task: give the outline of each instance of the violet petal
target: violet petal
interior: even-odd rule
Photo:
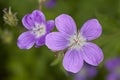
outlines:
[[[77,32],[76,25],[74,21],[71,16],[64,14],[63,14],[59,16],[55,19],[55,24],[58,30],[59,31],[65,34],[71,35],[76,33]]]
[[[103,53],[101,49],[95,44],[90,42],[87,42],[82,48],[83,54],[83,58],[86,62],[86,63],[90,64],[94,66],[96,66],[100,63],[102,62],[103,58]]]
[[[81,51],[79,51],[76,49],[71,49],[67,51],[64,57],[63,61],[63,65],[66,70],[70,72],[75,73],[79,72],[83,65],[83,59],[81,55]]]
[[[54,29],[55,24],[54,21],[55,20],[49,20],[49,22],[48,20],[46,24],[47,28],[47,32],[49,32]]]
[[[97,38],[101,35],[102,31],[102,28],[100,24],[97,19],[90,19],[92,20],[87,20],[89,21],[85,22],[80,31],[80,35],[81,33],[88,41],[93,40]]]
[[[90,79],[91,78],[95,77],[97,74],[97,68],[94,66],[87,64],[86,63],[87,75]]]
[[[58,0],[48,0],[45,4],[46,7],[48,8],[52,8],[56,6],[56,1]]]
[[[106,61],[105,65],[106,69],[110,71],[114,71],[119,65],[120,67],[120,58],[112,58],[114,59],[110,59]],[[113,66],[113,64],[114,64],[114,65]]]
[[[35,24],[33,23],[35,23],[31,15],[32,14],[29,14],[25,15],[22,19],[22,23],[26,29],[31,30],[34,26]]]
[[[55,50],[59,51],[57,50],[62,50],[68,47],[67,44],[68,46],[68,39],[67,41],[66,36],[59,32],[51,32],[53,33],[49,33],[46,37],[46,39],[45,43],[49,49],[57,51]]]
[[[34,21],[37,23],[42,24],[40,23],[45,23],[45,17],[43,13],[42,12],[38,10],[34,10],[31,15]]]
[[[111,73],[106,77],[107,79],[106,80],[119,80],[120,79],[119,76],[117,76],[115,73]],[[118,79],[119,78],[119,79]]]
[[[17,44],[20,49],[29,49],[33,46],[35,42],[35,38],[34,35],[30,34],[32,33],[28,31],[23,33],[18,37],[18,39]]]
[[[43,36],[39,37],[41,38],[36,39],[36,46],[34,47],[39,47],[44,45],[45,43],[45,35]]]

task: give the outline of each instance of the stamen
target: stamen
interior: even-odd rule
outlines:
[[[71,36],[70,41],[69,47],[72,48],[80,48],[86,43],[86,39],[81,35],[78,33],[78,34]]]
[[[38,38],[46,33],[46,28],[44,24],[37,24],[36,22],[34,29],[33,27],[32,32],[36,37],[37,38]]]

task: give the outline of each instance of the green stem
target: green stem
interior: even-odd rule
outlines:
[[[42,6],[43,6],[46,0],[38,0],[39,2],[39,9],[42,10]]]

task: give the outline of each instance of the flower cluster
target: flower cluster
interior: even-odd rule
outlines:
[[[37,47],[41,46],[45,44],[47,47],[53,51],[62,51],[60,50],[66,51],[63,59],[63,65],[66,71],[76,73],[80,71],[83,66],[84,62],[84,61],[89,64],[95,66],[97,66],[103,59],[103,53],[101,49],[95,44],[89,41],[93,40],[97,38],[101,35],[102,31],[102,28],[100,24],[97,19],[91,19],[84,23],[84,24],[81,29],[77,31],[77,28],[75,23],[71,16],[70,16],[66,14],[59,15],[55,20],[55,24],[53,20],[47,21],[46,22],[44,14],[41,11],[37,10],[35,10],[30,14],[28,14],[23,17],[22,22],[24,26],[28,31],[27,31],[23,33],[19,36],[17,44],[20,49],[30,49],[35,43],[36,47]],[[54,28],[54,24],[59,32],[49,32]]]

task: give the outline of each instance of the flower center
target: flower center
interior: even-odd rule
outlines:
[[[37,22],[32,30],[32,33],[34,33],[36,37],[37,38],[45,34],[46,32],[46,28],[44,24],[39,24]]]
[[[86,42],[86,39],[80,34],[76,34],[70,37],[70,45],[69,43],[70,48],[76,48],[80,49]]]

